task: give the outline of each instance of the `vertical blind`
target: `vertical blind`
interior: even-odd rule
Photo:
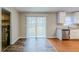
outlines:
[[[45,37],[46,35],[46,17],[42,17],[41,15],[41,17],[37,17],[29,16],[30,17],[26,17],[26,32],[27,30],[26,34],[27,38],[30,37]]]

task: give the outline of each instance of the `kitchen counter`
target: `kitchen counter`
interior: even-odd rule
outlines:
[[[70,29],[70,39],[79,39],[79,29]]]
[[[57,28],[57,38],[60,40],[62,40],[64,36],[62,35],[66,35],[61,32],[64,31],[69,31],[69,32],[68,36],[69,34],[69,39],[79,39],[79,28],[71,28],[67,29],[61,28]]]
[[[71,29],[61,29],[64,31],[69,31]]]
[[[79,26],[69,26],[71,27],[63,26],[57,26],[57,29],[79,29]]]

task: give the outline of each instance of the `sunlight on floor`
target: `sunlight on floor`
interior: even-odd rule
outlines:
[[[49,45],[47,41],[47,39],[43,38],[45,39],[37,38],[30,38],[26,40],[26,45],[25,43],[26,47],[25,45],[26,48],[25,49],[29,51],[36,51],[34,52],[41,51],[49,51],[47,50],[52,48],[53,47],[49,47]]]
[[[27,39],[22,39],[18,40],[15,44],[7,48],[6,52],[56,52],[54,48],[49,44],[47,39],[43,38],[29,38]]]

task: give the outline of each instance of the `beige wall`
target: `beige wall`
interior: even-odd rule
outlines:
[[[19,25],[18,21],[19,19],[18,12],[13,8],[3,8],[5,9],[11,12],[11,20],[10,18],[11,24],[11,42],[10,43],[12,44],[16,42],[19,38]],[[1,33],[2,35],[1,30],[2,32],[1,27],[1,21],[0,22],[0,50],[1,52],[1,48],[2,44],[1,46],[2,42],[1,39],[2,41]],[[1,14],[1,10],[2,8],[0,8],[0,21],[1,19],[2,21]]]
[[[47,19],[47,23],[46,21],[47,25],[46,24],[47,31],[47,38],[56,38],[56,14],[54,13],[50,14],[48,14]]]
[[[48,39],[49,38],[55,38],[56,36],[55,35],[56,31],[55,33],[56,29],[56,13],[20,13],[20,23],[19,21],[20,25],[19,29],[20,29],[19,33],[19,37],[24,38],[25,38],[25,32],[26,34],[25,30],[26,32],[25,27],[26,29],[25,24],[25,17],[28,16],[46,16],[47,17],[46,24],[46,29],[47,35],[46,33]]]

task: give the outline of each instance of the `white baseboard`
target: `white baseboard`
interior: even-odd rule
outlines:
[[[23,38],[27,38],[25,37],[19,37],[19,39]]]
[[[17,40],[23,38],[27,38],[25,37],[18,37],[17,39],[10,43],[13,44],[17,41]],[[57,38],[55,37],[45,37],[48,38]]]
[[[17,39],[10,43],[13,44],[14,44],[18,39],[19,41],[19,36]]]
[[[45,37],[48,38],[57,38],[55,37]],[[27,38],[25,37],[19,37],[19,39],[22,38]]]

